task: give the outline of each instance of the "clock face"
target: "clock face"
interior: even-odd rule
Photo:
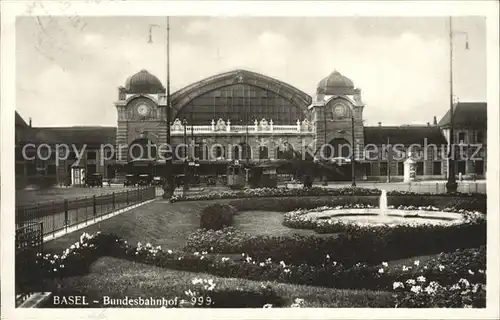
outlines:
[[[137,107],[137,112],[138,110],[139,115],[144,116],[146,116],[147,115],[149,111],[149,107],[147,106],[148,105],[142,104]]]
[[[346,107],[342,104],[337,104],[333,106],[333,114],[337,117],[342,117],[346,115]]]

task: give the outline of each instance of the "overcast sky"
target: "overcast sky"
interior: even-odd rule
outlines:
[[[351,79],[362,91],[362,97],[365,103],[364,117],[367,125],[376,125],[379,121],[386,125],[414,124],[432,121],[433,116],[442,117],[449,107],[449,50],[447,18],[370,18],[366,17],[288,18],[232,18],[172,17],[171,22],[171,92],[211,75],[234,69],[244,69],[257,72],[291,84],[313,96],[318,82],[335,69]],[[127,77],[144,68],[159,77],[163,82],[165,78],[164,29],[153,29],[153,44],[148,43],[148,28],[150,24],[164,25],[164,19],[143,17],[78,18],[52,17],[38,18],[27,17],[18,19],[16,44],[17,70],[17,109],[26,120],[32,116],[34,126],[116,125],[116,110],[113,103],[117,98],[117,87],[124,84]],[[454,18],[454,29],[469,33],[470,50],[465,50],[465,36],[455,36],[454,93],[462,101],[486,101],[486,32],[485,19],[478,17]]]

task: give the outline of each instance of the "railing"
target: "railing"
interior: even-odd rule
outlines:
[[[221,119],[217,121],[212,121],[210,125],[195,125],[191,126],[189,123],[184,125],[178,118],[172,123],[171,130],[171,135],[183,135],[184,131],[189,132],[193,131],[199,134],[212,134],[218,132],[247,132],[251,133],[255,132],[264,133],[271,133],[275,132],[286,133],[300,133],[313,134],[313,127],[307,119],[302,121],[297,120],[296,124],[288,125],[274,125],[272,120],[267,121],[263,119],[247,125],[237,124],[232,124],[230,120],[225,121]]]
[[[44,234],[49,234],[66,229],[75,225],[93,220],[101,216],[126,207],[148,200],[153,199],[157,196],[155,186],[131,189],[121,192],[115,192],[98,196],[94,195],[72,200],[54,201],[42,205],[22,206],[17,206],[15,219],[17,229],[33,223],[43,223],[43,228]]]
[[[17,307],[25,301],[33,294],[40,291],[43,285],[42,276],[36,262],[38,254],[43,254],[43,236],[44,230],[43,223],[39,222],[24,226],[16,229],[15,236],[15,290],[16,298],[15,302]]]

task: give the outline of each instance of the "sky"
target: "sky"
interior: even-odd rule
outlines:
[[[432,122],[434,115],[439,120],[449,108],[449,49],[448,18],[432,17],[275,17],[172,17],[170,21],[171,51],[171,92],[207,77],[234,69],[243,69],[260,73],[288,83],[314,97],[318,82],[335,70],[350,78],[361,91],[365,105],[364,113],[365,125],[377,125],[378,121],[385,125],[420,124]],[[124,85],[126,78],[145,68],[164,82],[166,78],[165,33],[165,19],[160,17],[77,17],[19,17],[16,24],[16,109],[27,122],[30,116],[34,126],[116,126],[117,116],[114,104],[118,96],[118,87]],[[453,21],[454,37],[454,95],[461,101],[486,101],[486,25],[483,17],[455,17]],[[152,30],[153,43],[148,43],[150,24],[159,25]],[[461,31],[468,33],[469,50],[465,49],[465,35]]]

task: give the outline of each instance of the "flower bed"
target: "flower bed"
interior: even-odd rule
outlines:
[[[486,222],[483,218],[471,222],[447,226],[439,225],[421,225],[415,226],[407,225],[366,227],[353,224],[345,224],[337,230],[342,233],[331,236],[272,236],[250,235],[232,228],[227,228],[217,231],[198,230],[190,235],[187,240],[185,251],[210,251],[218,253],[235,253],[244,252],[258,259],[272,258],[274,260],[282,260],[294,264],[306,263],[312,265],[317,265],[321,264],[325,255],[330,254],[334,260],[349,264],[364,261],[368,263],[373,263],[381,260],[390,260],[435,253],[451,251],[460,248],[466,248],[475,247],[486,244]]]
[[[221,199],[253,198],[270,197],[294,197],[317,196],[381,196],[381,190],[373,188],[359,188],[355,187],[343,188],[329,188],[313,187],[315,188],[303,189],[273,188],[261,188],[238,190],[233,190],[221,192],[213,192],[205,194],[184,196],[182,195],[175,195],[171,197],[171,202],[184,201],[214,200]],[[442,194],[418,193],[403,191],[391,191],[386,194],[392,197],[418,198],[419,204],[433,204],[432,198],[437,197],[469,199],[474,199],[477,201],[485,203],[486,195],[480,194],[450,193]],[[425,201],[421,202],[423,198]]]
[[[329,255],[324,256],[322,265],[314,266],[303,263],[295,265],[275,261],[270,258],[260,260],[243,253],[240,260],[214,256],[206,252],[188,253],[162,249],[149,244],[133,246],[113,235],[98,234],[94,236],[83,235],[78,242],[60,256],[46,255],[40,258],[38,266],[43,268],[46,277],[57,277],[72,276],[82,272],[81,263],[88,266],[101,256],[109,255],[166,268],[190,271],[205,272],[226,277],[236,277],[259,280],[266,280],[340,288],[387,290],[394,290],[395,304],[399,307],[462,307],[466,306],[481,307],[485,305],[485,292],[486,250],[485,246],[475,249],[460,250],[447,254],[442,254],[431,260],[421,263],[415,260],[411,266],[392,266],[384,262],[377,265],[367,265],[361,262],[351,266],[337,262]],[[259,294],[249,295],[256,305],[275,299],[278,306],[280,300],[270,292],[263,289]],[[204,291],[216,286],[212,283],[203,280],[195,283],[199,290],[186,291],[186,296],[199,297]],[[221,294],[227,298],[227,292]]]
[[[342,232],[351,233],[355,233],[362,229],[372,229],[379,233],[387,228],[393,228],[397,226],[414,227],[420,226],[422,224],[415,224],[410,221],[397,225],[393,224],[382,224],[376,225],[367,223],[352,221],[346,221],[334,217],[323,219],[313,219],[308,213],[318,212],[330,210],[335,210],[342,214],[342,209],[370,209],[374,207],[368,205],[342,205],[334,207],[325,206],[312,209],[298,209],[284,214],[283,225],[296,229],[311,229],[321,234],[336,233]],[[405,206],[401,205],[397,207],[390,205],[387,209],[392,209],[408,211],[417,211],[416,216],[418,216],[418,211],[437,212],[441,211],[446,212],[455,212],[461,215],[461,219],[454,221],[445,223],[444,227],[453,224],[464,224],[474,222],[478,220],[484,219],[484,215],[477,211],[467,211],[463,209],[457,210],[453,208],[446,208],[442,209],[432,206]]]
[[[378,196],[382,193],[379,189],[357,188],[345,188],[333,189],[321,188],[299,189],[273,188],[258,188],[256,189],[235,190],[220,192],[212,192],[207,194],[186,196],[176,195],[171,198],[171,202],[184,201],[214,200],[219,199],[255,198],[262,197],[293,197],[316,196],[368,196],[366,195]]]

